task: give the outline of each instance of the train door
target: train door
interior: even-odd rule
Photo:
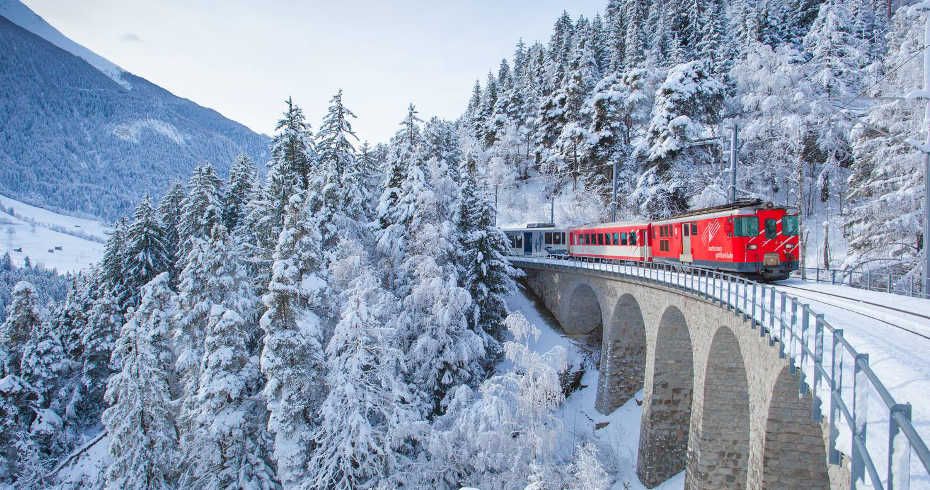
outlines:
[[[691,241],[692,235],[696,235],[696,228],[696,224],[690,223],[682,223],[681,237],[682,243],[680,262],[693,262],[692,247]],[[692,233],[693,230],[695,233]]]
[[[533,255],[533,234],[530,232],[524,232],[523,234],[524,240],[523,238],[524,255]]]

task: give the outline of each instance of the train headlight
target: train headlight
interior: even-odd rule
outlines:
[[[757,245],[753,244],[751,244],[747,246],[748,251],[749,250],[757,250]]]
[[[795,245],[793,244],[787,244],[786,243],[785,248],[789,250],[794,248]]]

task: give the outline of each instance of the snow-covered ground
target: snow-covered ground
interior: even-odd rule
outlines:
[[[97,262],[102,255],[109,227],[95,220],[67,216],[29,205],[0,194],[0,255],[9,252],[15,264],[21,266],[28,255],[34,266],[38,265],[64,273],[81,270]]]
[[[602,456],[614,461],[603,461],[615,471],[614,489],[644,489],[635,472],[639,441],[642,410],[635,400],[642,400],[642,392],[607,417],[594,410],[597,388],[598,371],[589,365],[581,381],[582,388],[568,396],[560,411],[562,420],[567,430],[580,440],[592,437],[602,450]],[[521,288],[507,299],[510,311],[519,311],[541,331],[540,337],[529,345],[536,352],[545,353],[557,345],[566,349],[570,364],[580,362],[585,356],[585,348],[563,334],[551,316]],[[681,489],[684,485],[684,471],[655,488],[664,490]],[[608,424],[599,430],[595,430],[596,424]]]

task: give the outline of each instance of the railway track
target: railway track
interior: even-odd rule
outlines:
[[[894,307],[837,294],[811,290],[806,288],[801,287],[778,284],[778,288],[790,289],[795,296],[849,311],[858,315],[866,317],[903,331],[907,332],[925,339],[930,340],[930,335],[911,329],[859,310],[854,310],[850,309],[849,302],[856,303],[886,310],[916,318],[930,321],[930,316]],[[824,296],[832,298],[836,298],[847,303],[846,305],[838,302],[833,302],[823,299]],[[802,291],[804,294],[798,294],[797,291]]]

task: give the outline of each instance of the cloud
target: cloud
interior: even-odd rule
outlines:
[[[128,43],[141,43],[142,39],[138,35],[134,33],[125,33],[120,36],[120,41]]]

